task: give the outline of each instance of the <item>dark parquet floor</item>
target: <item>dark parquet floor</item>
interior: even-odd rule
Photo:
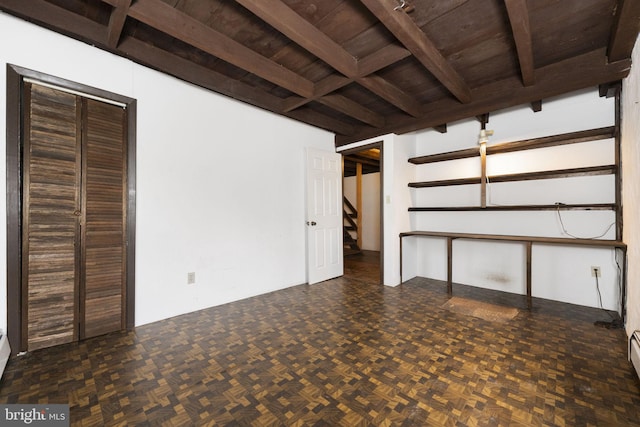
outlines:
[[[0,385],[0,403],[69,403],[73,426],[133,425],[320,426],[640,426],[640,384],[626,359],[626,340],[623,330],[594,327],[594,321],[609,319],[604,311],[536,299],[530,312],[521,296],[498,293],[460,285],[453,287],[456,296],[522,308],[517,316],[508,322],[494,322],[446,310],[442,306],[448,299],[445,284],[418,278],[394,288],[379,286],[376,253],[348,258],[344,277],[311,286],[303,285],[138,327],[130,332],[116,333],[74,344],[36,351],[10,361]]]

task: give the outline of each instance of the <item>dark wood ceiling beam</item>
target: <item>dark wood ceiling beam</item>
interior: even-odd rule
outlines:
[[[420,117],[422,114],[422,107],[415,99],[393,85],[386,80],[379,76],[374,74],[366,77],[358,78],[356,82],[387,101],[398,108],[414,117]]]
[[[284,113],[284,115],[298,121],[306,123],[319,128],[324,129],[337,134],[347,136],[352,135],[356,132],[357,127],[343,122],[311,110],[306,108],[304,109],[298,109],[290,112]]]
[[[129,16],[154,28],[255,75],[301,96],[308,97],[313,95],[313,83],[299,75],[250,49],[223,34],[216,31],[202,23],[177,10],[160,0],[138,0],[131,5],[129,12]],[[112,3],[118,0],[103,0]]]
[[[344,156],[345,161],[350,161],[354,163],[359,163],[365,165],[374,166],[379,167],[379,161],[368,159],[353,155],[348,155]]]
[[[107,32],[107,44],[111,49],[116,48],[120,39],[128,13],[129,8],[132,0],[119,0],[113,10],[110,17]]]
[[[343,96],[335,94],[320,97],[317,101],[337,111],[355,118],[360,121],[375,127],[383,127],[386,123],[384,117]]]
[[[196,65],[192,62],[132,38],[124,37],[116,49],[108,49],[113,52],[124,56],[136,62],[150,67],[202,87],[247,103],[275,112],[281,112],[283,103],[281,99],[247,84],[237,81],[204,67]],[[77,39],[90,42],[98,47],[108,48],[105,27],[89,19],[67,11],[44,0],[31,0],[27,2],[20,0],[2,0],[2,9],[37,22],[46,22],[47,27],[65,34]]]
[[[126,37],[121,40],[117,50],[137,62],[196,85],[246,103],[277,113],[282,113],[283,103],[282,99],[253,86],[238,80],[232,79],[222,74],[205,67],[196,64],[188,60],[130,37]]]
[[[358,76],[363,77],[393,64],[411,55],[409,51],[402,47],[397,45],[389,45],[375,53],[369,55],[358,61]],[[354,82],[356,80],[337,75],[331,75],[316,83],[314,96],[306,98],[292,96],[286,100],[284,110],[288,112],[307,104],[333,92]],[[375,86],[373,90],[379,90]]]
[[[612,30],[607,54],[609,62],[613,62],[625,59],[630,57],[640,29],[640,1],[634,0],[618,0],[615,17],[615,22]]]
[[[307,104],[333,92],[353,82],[353,80],[336,74],[333,74],[315,84],[315,90],[313,96],[305,98],[294,96],[287,98],[284,103],[284,111],[287,112],[291,111]]]
[[[367,56],[358,61],[358,76],[363,77],[376,72],[400,61],[412,55],[411,52],[404,48],[395,44],[391,44],[374,53]]]
[[[370,149],[363,151],[359,151],[353,156],[367,158],[373,160],[379,161],[380,159],[380,150],[376,148],[372,148],[374,149]]]
[[[383,24],[439,81],[461,102],[466,103],[471,101],[471,91],[462,77],[450,64],[438,50],[434,44],[404,11],[394,9],[393,2],[382,0],[360,0]]]
[[[499,81],[474,89],[473,96],[474,101],[468,104],[461,104],[453,100],[445,100],[432,103],[425,108],[423,117],[417,120],[398,116],[396,120],[389,120],[389,125],[380,129],[362,128],[349,137],[336,136],[336,145],[340,146],[389,133],[406,133],[436,126],[445,121],[461,120],[491,111],[495,111],[578,90],[590,87],[596,87],[602,83],[620,80],[627,76],[631,67],[631,60],[623,60],[608,64],[601,59],[605,56],[605,49],[598,49],[536,70],[536,84],[528,87],[522,86],[519,78],[511,78]]]
[[[32,0],[28,2],[21,0],[1,0],[1,9],[29,20],[44,24],[48,28],[53,29],[59,33],[71,36],[95,44],[106,46],[107,41],[105,27],[87,18],[78,17],[74,14],[62,8],[43,0]]]
[[[532,101],[530,105],[533,112],[538,112],[542,111],[542,100],[535,100],[537,101]]]
[[[433,126],[433,129],[438,132],[442,134],[447,133],[447,125],[446,123],[444,124]]]
[[[357,71],[357,62],[355,58],[321,31],[303,18],[281,1],[277,0],[268,1],[260,0],[234,0],[296,43],[346,76],[354,76]]]
[[[505,2],[510,22],[515,43],[520,66],[523,83],[526,87],[535,84],[535,75],[531,31],[529,16],[526,0],[505,0]]]
[[[280,0],[266,2],[262,0],[235,0],[240,4],[292,40],[347,77],[365,86],[370,91],[410,114],[415,114],[416,110],[412,108],[407,112],[407,105],[415,103],[410,96],[381,78],[367,79],[363,84],[359,76],[359,69],[356,59],[338,44],[317,28],[304,19]],[[406,53],[395,49],[390,49],[378,58],[369,60],[365,65],[372,69],[378,67],[383,68],[385,64],[397,62],[399,57],[406,57]],[[339,111],[362,121],[362,109],[350,110],[345,110],[342,102],[343,109]],[[313,98],[319,100],[317,95]]]

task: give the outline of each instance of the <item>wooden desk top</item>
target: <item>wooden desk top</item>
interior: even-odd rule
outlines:
[[[455,239],[466,239],[483,240],[502,241],[525,242],[558,245],[595,247],[609,247],[625,249],[626,251],[627,246],[624,242],[612,240],[590,239],[583,239],[550,237],[522,236],[506,235],[484,234],[427,231],[412,231],[400,233],[400,238],[412,236],[445,237]]]

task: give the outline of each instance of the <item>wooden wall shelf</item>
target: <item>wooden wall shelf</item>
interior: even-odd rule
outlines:
[[[487,181],[491,183],[508,182],[562,178],[582,176],[590,176],[611,174],[615,174],[617,170],[616,165],[603,165],[601,166],[587,167],[557,170],[499,175],[488,177]],[[481,177],[472,177],[470,178],[462,178],[456,179],[415,182],[409,183],[408,186],[414,188],[422,188],[446,186],[460,185],[481,184]]]
[[[487,146],[487,155],[549,147],[613,138],[616,135],[615,126],[607,127],[550,136],[505,143]],[[480,156],[479,148],[471,148],[462,150],[410,158],[408,161],[413,164],[422,164],[453,160],[476,157]]]
[[[578,210],[616,210],[616,204],[563,204],[543,205],[499,205],[483,207],[477,206],[438,207],[412,207],[408,208],[408,212],[452,212],[456,211],[460,212],[499,211],[533,211]]]

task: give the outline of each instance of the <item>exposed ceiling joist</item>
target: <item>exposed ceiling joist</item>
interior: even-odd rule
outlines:
[[[525,87],[520,83],[520,79],[514,77],[488,84],[473,91],[474,101],[467,104],[462,104],[450,99],[432,103],[425,109],[424,119],[416,120],[399,119],[392,127],[379,129],[384,132],[401,134],[437,126],[444,121],[455,121],[483,114],[487,111],[494,111],[535,101],[540,96],[544,98],[552,97],[583,88],[598,86],[598,82],[619,80],[628,74],[631,64],[629,59],[608,64],[602,62],[603,48],[554,64],[537,69],[536,86]],[[357,141],[347,136],[337,137],[335,142],[339,146],[376,136],[380,133],[359,132]]]
[[[422,107],[415,99],[404,92],[378,75],[373,74],[366,77],[357,78],[358,83],[381,97],[391,104],[414,117],[420,117],[422,114]]]
[[[526,0],[458,0],[446,2],[411,0],[413,11],[407,16],[407,9],[395,10],[401,0],[324,0],[107,0],[0,0],[0,10],[69,36],[199,86],[273,112],[335,133],[338,146],[390,133],[403,133],[429,128],[446,132],[446,123],[517,105],[530,104],[534,111],[540,108],[542,99],[597,85],[609,96],[615,92],[610,84],[627,76],[630,64],[630,57],[640,29],[640,0],[573,0],[533,2]]]
[[[343,112],[352,116],[363,122],[375,127],[382,127],[385,125],[385,121],[384,117],[360,105],[341,95],[332,94],[319,98],[319,102],[334,109],[334,110]]]
[[[129,8],[132,0],[119,0],[117,6],[113,10],[111,14],[108,27],[107,44],[111,49],[116,48],[121,36],[128,13]]]
[[[534,63],[530,24],[529,19],[529,15],[526,0],[505,0],[513,35],[515,42],[524,86],[532,86],[535,82]]]
[[[426,35],[402,9],[395,10],[390,2],[383,0],[360,0],[396,37],[459,101],[465,103],[471,100],[470,90],[463,78],[448,62]]]
[[[357,71],[356,59],[324,33],[304,19],[280,0],[265,1],[261,0],[234,0],[243,6],[295,42],[346,76],[354,76]]]
[[[357,73],[358,77],[363,77],[376,72],[380,70],[396,63],[412,55],[411,52],[404,48],[395,44],[391,44],[377,52],[360,59],[357,64],[358,66],[358,71]]]
[[[260,0],[235,0],[292,40],[350,79],[362,84],[358,76],[358,67],[357,60],[325,34],[300,16],[279,0],[266,1]],[[368,79],[363,86],[402,110],[406,104],[398,99],[410,97],[395,86],[381,79]],[[375,60],[375,67],[382,67],[398,60],[406,54],[394,48],[393,56],[389,57],[387,51],[383,55],[375,55],[375,59],[370,59],[368,64],[371,69]],[[343,108],[337,110],[362,121],[362,109],[355,109]],[[384,123],[384,121],[375,120],[376,123]],[[369,119],[367,123],[375,126]],[[355,106],[355,102],[351,102],[350,106]],[[340,103],[343,107],[346,103]]]
[[[611,32],[611,36],[608,51],[608,58],[610,62],[618,61],[627,58],[631,55],[640,26],[640,1],[634,0],[619,0],[618,3],[615,16],[614,26]]]
[[[129,16],[137,20],[187,43],[238,67],[301,96],[307,97],[314,95],[313,83],[297,74],[248,48],[241,44],[177,10],[160,0],[138,0],[129,8]],[[117,3],[117,0],[104,0],[110,3]]]

